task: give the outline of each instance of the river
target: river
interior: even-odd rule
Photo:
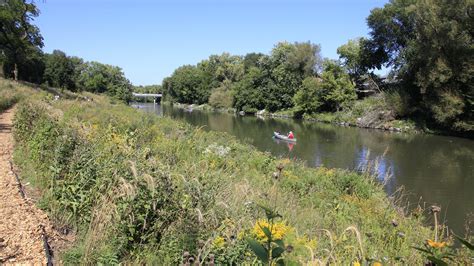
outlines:
[[[400,194],[398,189],[403,186],[404,199],[401,204],[413,208],[419,204],[423,207],[438,205],[442,207],[442,219],[458,234],[464,234],[464,226],[468,213],[474,213],[474,140],[452,137],[423,134],[408,134],[349,127],[344,127],[321,123],[287,119],[258,118],[253,116],[243,116],[213,112],[187,111],[169,106],[149,103],[135,103],[134,106],[146,111],[182,120],[196,126],[203,126],[207,130],[211,130],[227,132],[242,141],[253,145],[261,151],[269,151],[275,156],[289,157],[305,161],[307,165],[313,167],[322,166],[356,170],[368,165],[376,165],[375,173],[384,185],[388,195]],[[294,145],[272,139],[273,131],[287,132],[292,130],[298,142]]]

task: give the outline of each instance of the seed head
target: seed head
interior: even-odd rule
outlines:
[[[437,206],[434,205],[430,207],[430,211],[433,213],[437,213],[441,211],[441,208],[438,206]]]

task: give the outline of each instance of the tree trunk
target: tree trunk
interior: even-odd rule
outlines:
[[[14,76],[14,80],[17,81],[18,81],[18,67],[16,63],[14,65],[14,72],[13,70]]]
[[[0,76],[1,78],[5,78],[3,67],[4,67],[3,63],[0,63]]]

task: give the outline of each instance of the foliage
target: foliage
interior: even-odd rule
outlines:
[[[319,111],[319,109],[324,103],[324,93],[322,85],[322,79],[313,77],[307,77],[303,82],[301,87],[295,95],[293,100],[294,102],[296,115],[301,117],[304,113],[309,115]]]
[[[322,84],[322,88],[324,92],[324,103],[327,110],[334,111],[339,111],[343,107],[348,105],[352,101],[356,100],[356,95],[354,85],[351,81],[348,75],[338,63],[333,61],[326,61],[324,66],[324,70],[321,76],[324,82]]]
[[[305,79],[301,87],[294,97],[295,111],[297,116],[310,115],[322,111],[340,111],[343,107],[347,107],[350,103],[356,99],[355,88],[348,75],[338,63],[333,61],[326,61],[324,64],[324,70],[321,75],[321,78],[310,77]]]
[[[215,89],[214,89],[209,98],[209,105],[210,105],[215,108],[230,108],[232,107],[233,99],[232,92],[224,87],[220,87]]]
[[[181,263],[183,249],[193,254],[201,254],[202,262],[208,262],[211,252],[219,263],[250,264],[256,260],[246,240],[251,237],[257,210],[247,203],[264,201],[272,169],[284,163],[285,170],[273,188],[278,197],[270,201],[294,229],[287,231],[284,238],[285,246],[292,245],[295,251],[285,254],[285,261],[304,261],[326,257],[325,249],[331,250],[331,255],[339,262],[352,262],[357,254],[345,247],[359,245],[357,239],[347,238],[334,240],[332,244],[327,238],[318,234],[315,228],[324,228],[339,236],[350,225],[357,225],[362,236],[370,232],[370,238],[362,238],[361,243],[367,256],[392,261],[399,257],[416,264],[422,258],[413,254],[410,247],[428,237],[428,230],[420,225],[420,221],[405,217],[395,210],[385,197],[383,190],[369,177],[341,170],[321,168],[309,169],[299,163],[276,159],[240,143],[225,134],[205,131],[165,118],[157,118],[122,105],[111,105],[106,98],[94,96],[94,102],[61,100],[57,101],[32,93],[28,103],[21,103],[15,116],[14,130],[16,141],[15,161],[28,181],[39,188],[43,195],[42,204],[55,221],[75,227],[79,232],[79,241],[67,256],[69,263],[129,262],[133,264],[162,261],[171,264]],[[389,222],[395,218],[401,222],[396,229]],[[407,233],[405,238],[396,237],[399,231]],[[305,246],[312,246],[312,255]]]
[[[417,107],[421,108],[425,115],[440,127],[454,130],[470,132],[473,128],[473,91],[472,83],[473,62],[472,31],[471,27],[472,19],[470,15],[473,5],[471,1],[416,1],[392,0],[382,8],[373,9],[368,19],[368,24],[371,29],[371,38],[364,42],[364,57],[366,66],[380,68],[385,65],[391,67],[394,74],[405,86],[410,88],[411,99]]]
[[[1,4],[0,15],[0,54],[3,54],[0,58],[6,76],[12,76],[17,80],[20,76],[27,80],[36,81],[42,74],[41,72],[42,68],[37,63],[41,53],[40,49],[43,45],[43,39],[37,27],[30,22],[40,14],[34,2],[29,3],[25,0],[6,0]],[[29,69],[29,74],[36,73],[36,75],[21,74],[25,69],[28,70],[28,64],[32,64],[36,66],[33,70]]]
[[[162,93],[163,91],[162,86],[160,85],[148,85],[144,86],[133,86],[133,92],[140,93],[153,93],[151,94]]]
[[[352,77],[357,76],[363,75],[364,73],[362,62],[361,45],[363,41],[362,37],[356,39],[351,39],[345,44],[337,48],[337,52],[340,58],[343,62],[345,67],[347,68],[348,72]]]
[[[132,87],[129,81],[125,77],[122,69],[118,67],[97,62],[86,62],[80,69],[80,73],[78,76],[77,86],[83,90],[95,93],[106,93],[116,99],[126,102],[130,101],[132,95],[131,94]]]
[[[52,54],[45,55],[45,68],[43,80],[49,85],[55,87],[62,88],[75,91],[76,87],[75,80],[74,81],[76,67],[73,60],[72,60],[63,52],[59,50],[54,50]]]
[[[12,83],[5,81],[7,80],[0,79],[0,112],[2,112],[10,108],[15,104],[32,93],[32,91],[30,87],[19,85],[15,85],[15,87]]]
[[[183,66],[175,70],[172,76],[163,80],[163,89],[166,95],[165,96],[168,101],[176,101],[182,103],[191,103],[202,104],[207,102],[210,94],[210,87],[209,89],[210,80],[200,68],[188,65],[189,66]]]
[[[261,54],[251,53],[242,58],[241,56],[232,56],[226,52],[221,55],[212,55],[207,59],[202,61],[195,66],[184,66],[179,68],[169,77],[162,82],[165,90],[165,96],[168,100],[191,104],[202,104],[208,102],[213,106],[224,106],[229,107],[230,96],[233,95],[232,106],[239,110],[258,110],[264,108],[271,111],[275,111],[294,106],[292,98],[305,77],[313,75],[319,71],[321,66],[320,46],[309,42],[292,44],[283,42],[276,45],[269,56]],[[211,93],[216,94],[210,99]]]

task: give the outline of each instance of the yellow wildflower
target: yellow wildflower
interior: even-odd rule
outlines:
[[[427,243],[428,245],[434,248],[442,248],[446,246],[448,244],[445,242],[439,242],[433,241],[429,239],[428,238]]]
[[[356,260],[353,264],[353,266],[361,266],[361,264],[357,261]]]
[[[256,222],[253,229],[253,233],[259,240],[263,241],[267,241],[268,239],[263,230],[261,229],[265,227],[268,228],[271,233],[273,240],[281,240],[291,229],[292,228],[286,225],[282,222],[274,222],[272,228],[270,228],[270,223],[266,220],[261,219]]]
[[[375,262],[374,261],[373,266],[381,266],[383,265],[379,262]]]
[[[225,239],[223,237],[219,236],[215,238],[212,244],[214,248],[219,249],[219,248],[223,248],[225,245]]]

